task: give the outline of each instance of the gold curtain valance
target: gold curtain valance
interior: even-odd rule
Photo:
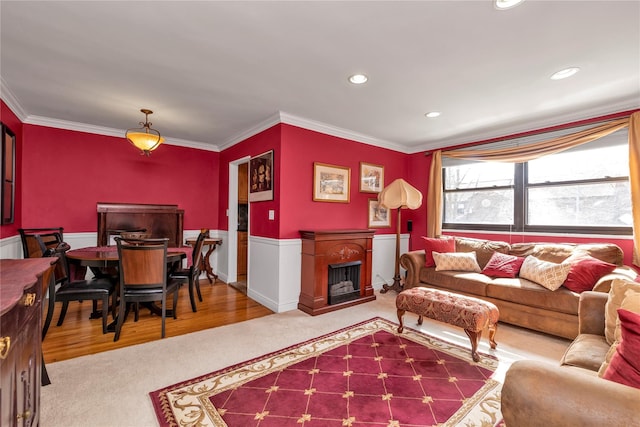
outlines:
[[[638,234],[640,229],[640,110],[627,117],[607,122],[597,126],[568,135],[540,142],[514,147],[490,150],[476,150],[464,149],[433,152],[428,192],[427,217],[427,236],[432,237],[440,235],[442,230],[442,156],[454,158],[481,161],[498,161],[519,163],[529,161],[545,155],[554,154],[598,139],[624,128],[629,127],[629,165],[634,237],[633,244],[634,249],[633,258],[634,264],[640,266],[640,238]]]

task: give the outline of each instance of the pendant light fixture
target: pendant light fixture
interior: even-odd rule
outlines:
[[[164,142],[164,139],[157,130],[151,128],[152,123],[148,122],[148,115],[154,113],[148,109],[142,109],[140,110],[145,116],[145,121],[138,123],[143,127],[128,129],[125,135],[129,142],[141,151],[142,156],[143,155],[149,156],[151,152]]]

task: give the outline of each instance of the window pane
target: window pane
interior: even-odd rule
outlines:
[[[509,225],[513,224],[514,193],[513,190],[506,189],[504,190],[492,190],[476,191],[454,192],[444,194],[445,209],[444,210],[444,223],[467,224],[492,224]]]
[[[488,188],[496,186],[508,186],[513,184],[514,174],[514,164],[510,163],[494,162],[481,162],[475,163],[445,167],[444,189],[451,189]]]
[[[598,179],[608,177],[625,177],[629,175],[628,162],[628,146],[624,145],[613,146],[577,151],[568,151],[561,153],[547,156],[528,162],[528,183],[537,183],[567,181],[574,181],[588,179]]]
[[[528,193],[528,225],[581,226],[590,226],[605,227],[609,226],[622,227],[630,227],[632,222],[631,213],[630,187],[628,182],[617,182],[597,184],[547,187],[543,188],[529,188]]]

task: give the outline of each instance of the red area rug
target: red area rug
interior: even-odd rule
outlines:
[[[469,350],[406,327],[402,335],[397,333],[397,324],[379,317],[276,352],[150,393],[160,426],[220,426],[239,427],[304,426],[308,427],[355,426],[493,426],[502,418],[499,410],[500,384],[491,377],[498,363],[494,357],[481,354],[481,361],[473,363]]]

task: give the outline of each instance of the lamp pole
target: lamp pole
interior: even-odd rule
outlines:
[[[400,251],[400,243],[401,221],[401,207],[397,207],[397,222],[396,239],[395,258],[395,262],[394,281],[392,285],[383,284],[383,289],[379,292],[385,293],[389,290],[394,290],[398,292],[401,292],[403,288],[401,281],[399,265]]]

